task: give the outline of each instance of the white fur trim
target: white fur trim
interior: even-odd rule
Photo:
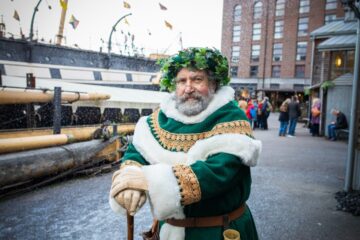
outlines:
[[[217,153],[228,153],[236,156],[242,159],[243,164],[251,167],[256,165],[260,155],[262,146],[261,141],[253,139],[245,135],[241,134],[221,134],[202,140],[197,141],[188,152],[188,156],[187,160],[186,165],[190,165],[194,163],[198,160],[202,160],[205,161],[208,157]]]
[[[163,224],[161,229],[160,232],[160,239],[163,240],[184,240],[185,238],[185,228],[183,227],[179,227],[173,226],[169,224],[165,223],[166,224]]]
[[[146,160],[152,164],[161,163],[171,165],[182,164],[191,165],[197,160],[206,160],[208,156],[222,152],[228,153],[240,157],[245,165],[250,166],[256,166],[261,150],[261,142],[242,134],[226,134],[216,135],[207,139],[197,141],[190,149],[187,154],[183,152],[174,152],[164,149],[157,141],[152,134],[145,117],[142,117],[136,126],[133,142],[134,146]]]
[[[155,218],[162,220],[169,218],[173,218],[180,219],[185,218],[182,207],[180,202],[181,200],[180,189],[174,174],[171,166],[164,164],[155,164],[157,165],[144,166],[142,169],[147,180],[148,184],[148,191],[149,197],[153,212]]]
[[[152,134],[147,122],[146,121],[146,117],[142,117],[138,122],[136,126],[133,139],[133,143],[137,151],[151,164],[163,163],[168,165],[185,164],[186,160],[186,154],[182,152],[172,152],[165,149],[159,144]]]
[[[177,110],[175,106],[175,101],[173,98],[174,93],[164,98],[160,105],[160,108],[167,117],[186,124],[191,124],[198,123],[203,121],[210,115],[221,107],[234,99],[234,91],[231,87],[227,86],[222,86],[216,93],[206,109],[199,114],[194,116],[187,116]]]

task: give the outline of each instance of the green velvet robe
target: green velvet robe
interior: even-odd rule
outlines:
[[[201,190],[201,200],[181,207],[184,215],[188,217],[201,217],[223,215],[236,209],[250,197],[251,179],[250,166],[255,166],[262,145],[251,137],[251,129],[245,114],[234,101],[226,101],[223,105],[209,112],[203,119],[199,119],[190,124],[168,116],[161,110],[152,114],[139,124],[143,124],[143,128],[136,128],[134,143],[130,144],[124,156],[122,161],[135,161],[145,166],[150,166],[156,164],[174,165],[181,164],[189,166],[195,175]],[[245,213],[239,218],[230,223],[230,227],[239,231],[243,240],[251,240],[258,239],[256,228],[248,206]],[[222,227],[210,227],[206,228],[185,228],[185,240],[191,240],[211,239],[218,240],[223,239],[222,232]],[[156,204],[157,199],[168,198],[166,186],[161,191],[152,193],[151,187],[149,193],[153,208],[162,208],[161,204]],[[153,177],[163,174],[150,169],[147,178],[151,182]],[[137,136],[147,130],[149,131],[142,141]],[[146,155],[149,151],[165,151],[152,156]],[[181,156],[177,159],[173,158],[176,154]],[[175,139],[170,139],[173,135],[179,137]],[[163,188],[162,184],[158,184],[157,188]],[[199,146],[196,141],[202,142]]]

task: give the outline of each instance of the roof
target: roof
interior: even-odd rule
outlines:
[[[355,35],[345,35],[341,36],[338,36],[332,37],[319,44],[317,47],[320,51],[329,50],[338,50],[355,49],[356,45],[357,36]]]
[[[356,34],[357,28],[357,21],[350,21],[346,22],[342,20],[338,21],[335,21],[325,25],[311,32],[310,36],[313,38],[319,38],[335,36],[337,35]]]

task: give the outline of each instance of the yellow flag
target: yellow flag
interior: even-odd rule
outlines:
[[[125,1],[123,3],[124,8],[126,8],[130,9],[131,8],[130,4]]]
[[[60,0],[60,4],[62,8],[62,9],[67,10],[67,1],[63,0]]]
[[[124,22],[125,20],[125,24],[130,25],[126,18],[125,18]]]
[[[173,26],[168,22],[165,20],[165,23],[166,27],[167,27],[172,30]]]

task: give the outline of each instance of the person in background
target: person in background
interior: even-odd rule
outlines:
[[[160,240],[224,240],[223,232],[227,227],[240,232],[242,240],[257,240],[258,236],[252,215],[246,203],[251,191],[251,174],[250,167],[256,165],[261,151],[261,142],[253,138],[251,126],[245,114],[234,101],[234,90],[228,86],[229,80],[228,61],[218,50],[207,48],[191,48],[180,51],[175,55],[160,61],[162,74],[161,87],[171,92],[161,103],[159,110],[141,118],[136,125],[133,140],[122,158],[120,169],[113,174],[109,201],[112,209],[117,212],[133,215],[142,207],[147,198],[150,203],[152,215],[160,221]]]
[[[240,108],[241,108],[245,113],[248,105],[248,104],[246,100],[239,100],[239,102],[238,103]]]
[[[253,106],[253,110],[250,111],[250,113],[253,118],[253,129],[257,128],[258,126],[258,117],[257,119],[258,113],[258,102],[256,98],[255,98],[253,99],[252,100]]]
[[[250,98],[247,104],[246,113],[246,114],[249,120],[250,120],[251,126],[253,129],[254,127],[254,122],[256,118],[256,112],[255,108],[253,104],[253,102]]]
[[[288,103],[289,121],[290,121],[288,135],[286,136],[290,137],[294,137],[295,135],[295,131],[298,119],[301,115],[300,107],[297,96],[295,95],[291,97],[291,100],[289,104]]]
[[[262,125],[261,129],[266,130],[268,130],[268,124],[267,120],[269,116],[271,111],[272,111],[272,106],[270,102],[268,97],[264,97],[264,99],[261,106],[261,125]]]
[[[335,117],[336,115],[336,121],[328,125],[328,128],[329,140],[334,141],[336,141],[337,140],[336,135],[336,130],[343,129],[347,129],[348,127],[348,125],[346,117],[343,113],[335,108],[334,107],[331,111],[331,112]]]
[[[321,112],[321,102],[319,98],[314,98],[312,102],[311,113],[311,122],[310,120],[311,126],[311,131],[312,136],[319,136],[319,127]]]
[[[289,124],[289,117],[288,106],[290,102],[290,98],[288,98],[281,104],[280,109],[280,113],[279,117],[280,125],[279,132],[279,136],[286,136],[288,124]]]

